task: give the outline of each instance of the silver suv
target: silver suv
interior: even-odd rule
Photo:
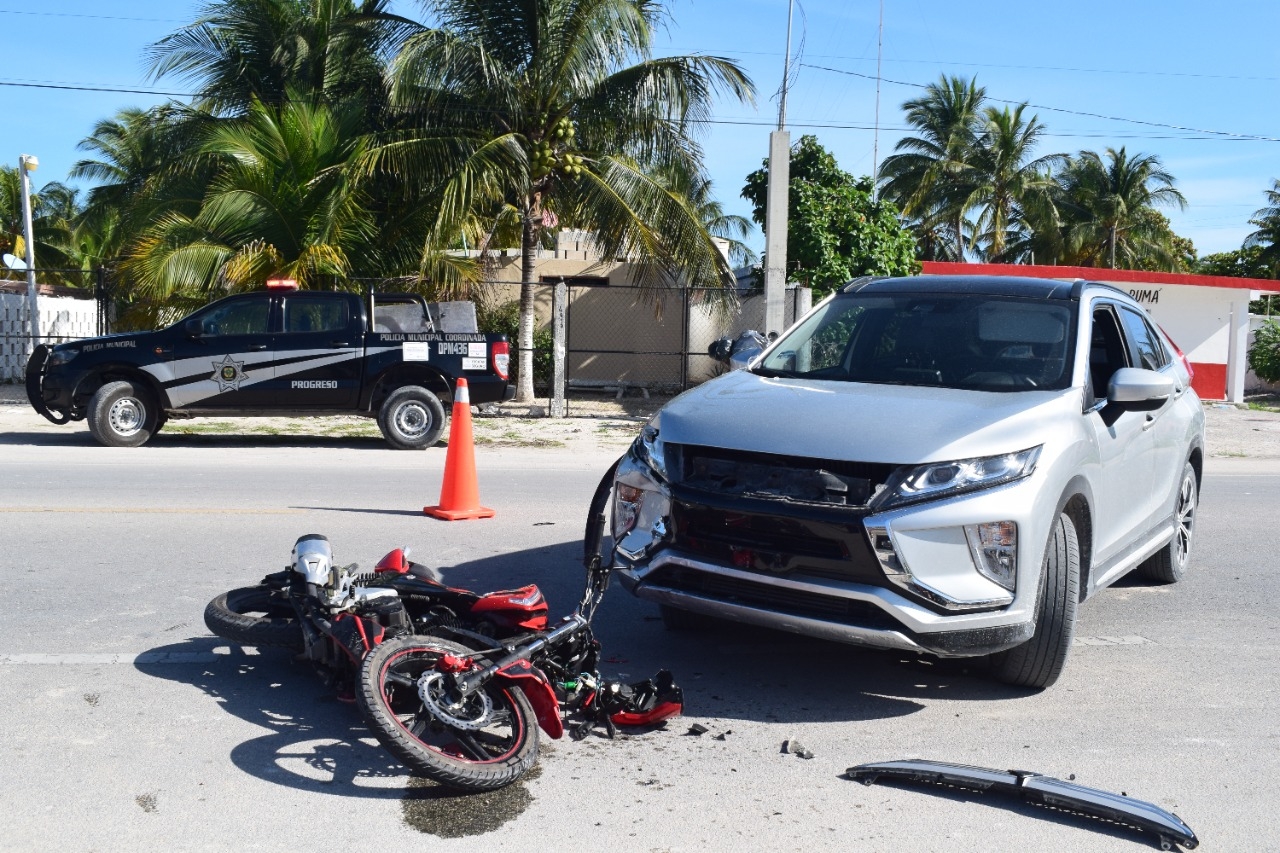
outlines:
[[[1068,655],[1078,603],[1135,569],[1154,582],[1177,582],[1189,562],[1202,466],[1204,417],[1185,357],[1139,305],[1121,291],[1102,284],[1022,278],[940,276],[856,281],[823,302],[743,369],[731,372],[673,399],[642,431],[615,475],[612,523],[615,568],[631,593],[661,605],[667,624],[680,628],[710,616],[862,645],[958,657],[988,655],[993,676],[1011,684],[1041,688],[1056,682]]]

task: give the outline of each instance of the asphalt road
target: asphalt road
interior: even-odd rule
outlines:
[[[371,564],[393,546],[411,545],[417,560],[443,567],[448,582],[490,589],[536,580],[556,610],[570,610],[578,590],[581,528],[590,494],[613,453],[531,449],[478,451],[481,498],[498,513],[492,520],[450,523],[425,519],[419,510],[437,498],[444,452],[395,453],[376,441],[325,441],[314,447],[266,438],[172,437],[133,451],[97,447],[84,433],[0,435],[0,638],[0,815],[0,850],[230,850],[604,850],[1115,851],[1153,849],[1149,837],[986,795],[850,783],[840,774],[857,763],[913,757],[1037,771],[1145,799],[1182,815],[1209,850],[1275,850],[1280,836],[1280,744],[1274,531],[1280,528],[1280,463],[1215,459],[1204,484],[1193,568],[1184,582],[1167,588],[1125,581],[1082,607],[1076,647],[1061,682],[1038,695],[992,684],[964,663],[936,663],[735,628],[696,634],[667,633],[651,608],[614,589],[596,623],[613,674],[641,678],[669,666],[686,689],[687,714],[663,731],[632,738],[556,742],[545,749],[536,778],[486,797],[454,797],[409,776],[370,737],[354,707],[338,702],[312,673],[277,654],[230,647],[208,634],[200,616],[210,597],[284,566],[298,534],[328,534],[340,560]],[[814,751],[811,761],[781,753],[782,741],[796,738]],[[685,734],[694,721],[710,729],[701,738]]]

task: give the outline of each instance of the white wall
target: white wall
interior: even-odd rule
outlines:
[[[0,382],[24,382],[26,364],[31,352],[26,294],[0,292]],[[97,302],[92,299],[41,296],[38,300],[40,334],[42,343],[55,343],[95,336],[97,332]]]

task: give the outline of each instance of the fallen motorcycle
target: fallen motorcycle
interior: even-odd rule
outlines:
[[[614,725],[650,726],[682,712],[682,693],[665,670],[649,681],[634,685],[600,683],[598,669],[600,646],[591,632],[592,619],[609,584],[610,568],[600,554],[612,468],[593,497],[584,539],[585,588],[578,606],[553,629],[531,632],[527,637],[475,650],[430,636],[406,636],[379,644],[361,663],[357,702],[379,741],[407,766],[449,787],[474,791],[491,790],[512,783],[532,767],[537,760],[538,728],[556,740],[565,733],[561,704],[579,717],[576,735],[602,722],[612,735]]]
[[[239,644],[286,648],[303,654],[344,697],[351,697],[359,661],[375,646],[387,638],[444,631],[467,643],[481,646],[546,627],[547,602],[536,585],[484,594],[449,587],[435,580],[430,569],[408,560],[407,549],[396,549],[386,555],[371,573],[361,573],[357,565],[337,566],[326,536],[310,533],[297,539],[287,569],[268,575],[256,586],[231,590],[214,598],[205,609],[205,623],[214,634]]]
[[[601,681],[598,670],[600,648],[589,625],[608,585],[609,569],[602,562],[601,547],[611,468],[593,498],[584,545],[587,580],[582,602],[557,628],[546,630],[547,605],[537,586],[484,594],[445,586],[425,566],[409,561],[407,549],[392,550],[368,573],[335,563],[327,537],[313,533],[297,539],[288,569],[266,576],[260,584],[215,596],[206,609],[205,623],[217,636],[246,645],[283,647],[300,652],[343,697],[353,696],[378,739],[410,768],[453,788],[471,791],[491,790],[513,782],[537,762],[539,727],[554,739],[564,735],[564,715],[574,717],[572,734],[579,738],[600,724],[613,736],[615,726],[649,726],[682,712],[682,695],[667,672],[635,685]]]

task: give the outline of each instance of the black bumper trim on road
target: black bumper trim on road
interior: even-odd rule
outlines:
[[[1017,770],[1003,771],[973,766],[925,760],[903,760],[858,765],[847,769],[845,777],[869,785],[882,778],[902,782],[915,782],[982,791],[991,790],[1016,796],[1025,801],[1132,827],[1156,836],[1163,849],[1168,850],[1177,845],[1192,849],[1198,846],[1198,837],[1178,816],[1151,803],[1128,796],[1079,785],[1029,771]]]

